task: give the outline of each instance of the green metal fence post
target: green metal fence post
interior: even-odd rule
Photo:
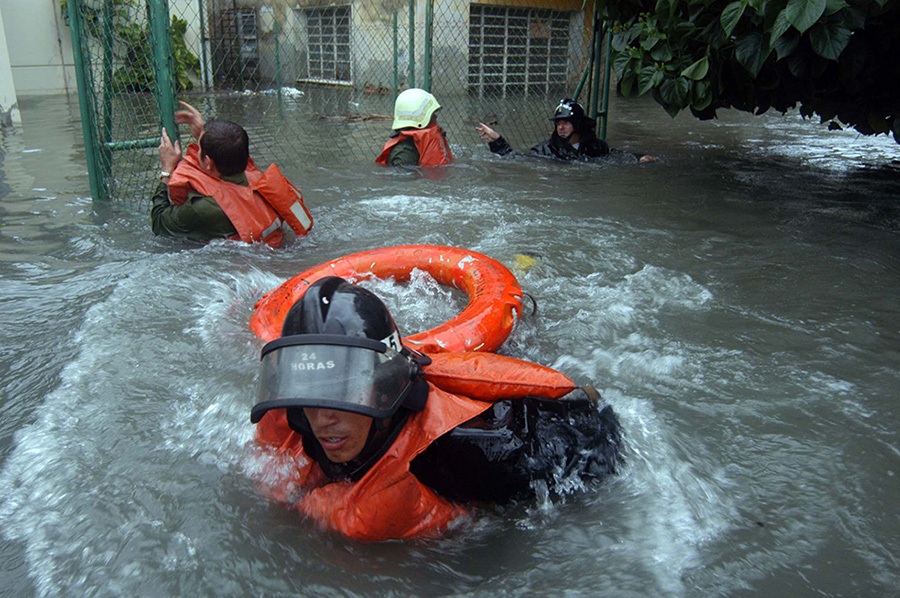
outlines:
[[[408,77],[408,87],[410,88],[415,87],[415,4],[416,0],[409,0],[409,15],[408,19],[409,25],[409,54]]]
[[[430,92],[431,88],[432,53],[433,47],[433,0],[425,0],[426,7],[424,39],[424,62],[423,89]]]
[[[596,120],[598,113],[598,108],[600,91],[599,89],[601,80],[600,73],[600,61],[603,31],[601,22],[598,15],[595,14],[594,23],[594,43],[593,50],[594,56],[592,60],[593,65],[592,74],[591,89],[589,93],[589,104],[588,109],[590,116]]]
[[[102,126],[99,137],[99,152],[100,164],[103,180],[108,180],[111,174],[112,160],[111,152],[106,146],[112,139],[112,111],[114,48],[114,0],[104,0],[102,27],[103,34],[102,39],[103,60],[102,93]]]
[[[607,127],[609,114],[609,102],[611,75],[611,68],[612,58],[611,60],[612,37],[610,33],[608,25],[606,31],[607,40],[605,52],[604,82],[600,125],[600,138],[606,140]]]
[[[277,14],[275,14],[275,10],[273,7],[273,28],[275,39],[275,49],[276,71],[276,76],[277,94],[280,100],[282,96],[281,67],[280,56],[279,34]]]
[[[178,139],[178,129],[174,120],[175,104],[175,87],[174,83],[169,14],[167,0],[148,0],[151,40],[153,48],[154,68],[157,100],[160,119],[173,142]]]
[[[207,46],[208,40],[206,28],[207,25],[204,10],[205,0],[197,0],[198,8],[198,16],[200,23],[200,33],[201,73],[201,81],[202,89],[205,93],[208,88],[212,87],[209,70],[209,66],[207,52]]]
[[[97,157],[99,145],[94,121],[93,98],[89,91],[90,74],[88,70],[90,66],[84,59],[84,40],[81,0],[69,0],[67,7],[72,38],[77,87],[88,171],[92,197],[96,200],[105,200],[109,198],[108,188],[102,178]]]
[[[392,15],[393,39],[393,85],[392,92],[394,101],[395,101],[399,92],[399,44],[398,21],[398,16],[397,11],[394,11]]]

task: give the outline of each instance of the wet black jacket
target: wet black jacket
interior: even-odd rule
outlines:
[[[585,487],[614,473],[621,458],[621,427],[610,405],[600,408],[595,400],[587,398],[581,390],[576,390],[572,397],[553,400],[528,397],[521,399],[499,401],[484,413],[437,439],[411,463],[410,470],[420,481],[445,497],[458,502],[487,501],[503,504],[516,499],[535,497],[538,486],[557,496],[569,493],[576,486]]]
[[[528,155],[532,156],[557,159],[566,161],[577,160],[582,160],[607,156],[610,152],[609,145],[594,134],[593,119],[584,119],[589,122],[584,124],[579,132],[581,139],[578,149],[558,136],[555,130],[549,139],[535,145],[531,148]],[[489,148],[494,154],[505,155],[516,152],[502,136],[495,141],[489,143]]]

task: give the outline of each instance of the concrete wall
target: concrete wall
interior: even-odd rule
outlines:
[[[2,15],[5,34],[5,48],[8,53],[11,71],[17,93],[58,93],[76,89],[70,32],[60,13],[58,0],[2,0]]]
[[[12,75],[12,71],[6,44],[5,30],[3,24],[3,11],[0,7],[0,126],[8,126],[21,123],[21,117],[18,107],[17,97]]]

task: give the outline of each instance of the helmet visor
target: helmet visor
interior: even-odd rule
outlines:
[[[300,335],[278,339],[263,347],[257,402],[251,412],[251,422],[257,423],[268,410],[291,407],[333,409],[357,413],[378,419],[390,417],[397,409],[411,388],[414,364],[408,357],[380,342],[362,338],[325,335]]]

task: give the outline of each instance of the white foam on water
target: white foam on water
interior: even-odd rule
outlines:
[[[137,593],[174,570],[199,571],[198,554],[209,539],[182,522],[181,510],[204,512],[196,506],[208,500],[213,505],[220,477],[230,472],[253,433],[249,421],[253,377],[247,373],[259,350],[246,327],[246,310],[263,290],[277,281],[262,272],[223,275],[208,266],[195,266],[192,252],[139,258],[130,276],[120,279],[107,299],[89,308],[75,340],[81,351],[62,371],[59,386],[44,398],[33,423],[15,433],[15,446],[0,472],[0,523],[6,537],[23,543],[31,577],[40,595],[62,595],[77,590]],[[224,523],[207,521],[210,530]]]

